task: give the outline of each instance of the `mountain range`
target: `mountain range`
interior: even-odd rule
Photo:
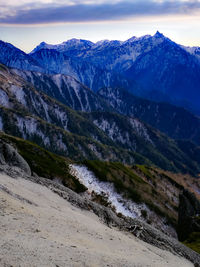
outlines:
[[[106,40],[95,43],[85,40],[73,39],[57,45],[50,45],[44,42],[37,46],[30,54],[26,54],[10,44],[0,42],[0,62],[8,66],[22,70],[37,71],[49,74],[63,74],[72,76],[95,92],[104,87],[117,87],[122,88],[131,92],[135,95],[159,102],[167,102],[175,105],[184,107],[199,115],[200,81],[200,71],[199,48],[186,47],[177,44],[158,32],[154,36],[146,35],[139,38],[133,37],[126,41],[110,41]]]

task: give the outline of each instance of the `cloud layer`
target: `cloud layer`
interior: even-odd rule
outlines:
[[[141,16],[146,16],[171,15],[169,14],[177,15],[186,14],[191,15],[200,11],[200,0],[133,0],[132,1],[126,0],[117,1],[117,0],[110,1],[100,0],[89,0],[85,1],[75,0],[68,1],[60,0],[44,0],[36,1],[28,0],[21,1],[19,6],[19,1],[11,0],[4,1],[0,5],[0,24],[41,24],[48,23],[71,22],[88,22],[116,20],[123,20],[129,18]]]

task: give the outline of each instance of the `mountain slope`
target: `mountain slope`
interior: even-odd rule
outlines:
[[[12,136],[0,134],[0,168],[5,173],[19,181],[19,176],[47,187],[60,196],[68,200],[78,207],[88,210],[92,210],[105,221],[106,224],[111,225],[120,226],[120,229],[124,229],[129,231],[146,242],[151,243],[160,248],[168,250],[173,248],[174,252],[184,256],[194,262],[198,260],[198,255],[178,243],[175,239],[171,240],[170,236],[174,234],[171,223],[176,224],[177,218],[177,214],[178,196],[183,187],[182,183],[193,191],[197,189],[198,181],[188,176],[179,177],[179,183],[175,182],[177,177],[173,178],[172,173],[166,175],[162,170],[158,170],[144,166],[135,165],[131,167],[118,163],[94,161],[83,161],[90,168],[92,168],[97,177],[95,177],[88,169],[85,174],[86,166],[79,166],[78,170],[85,173],[74,173],[75,176],[70,175],[72,164],[68,167],[69,161],[68,159],[54,155],[34,144]],[[108,187],[113,193],[120,192],[122,202],[117,206],[127,204],[126,208],[133,211],[135,215],[130,218],[114,213],[110,209],[103,207],[111,204],[103,202],[99,206],[98,196],[94,199],[94,194],[88,195],[88,191],[91,186],[90,180],[87,189],[84,186],[83,180],[87,180],[86,175],[91,175],[90,179],[99,179],[99,185],[108,183],[100,180],[109,181]],[[7,195],[26,204],[35,206],[35,202],[29,201],[20,194],[13,193],[13,182],[12,189],[5,186],[5,175],[0,186],[0,190]],[[84,198],[76,194],[61,184],[62,182],[67,186],[79,192],[85,191]],[[38,174],[43,174],[48,178],[53,179],[53,181],[38,176],[32,172],[36,170]],[[162,233],[158,231],[151,226],[145,223],[146,220],[158,229],[161,229]],[[96,182],[93,185],[95,193],[98,188]],[[116,200],[113,204],[114,197],[110,203],[116,207]],[[133,199],[140,203],[129,200],[127,203],[127,198]],[[5,208],[3,204],[1,212],[4,212]],[[136,210],[140,213],[135,217]],[[148,212],[148,217],[145,212],[146,208]],[[82,179],[78,176],[84,174]],[[168,234],[168,237],[163,234],[163,232]],[[47,166],[50,162],[52,166]],[[25,186],[20,186],[21,190]],[[139,229],[135,228],[136,224]],[[73,167],[78,166],[73,164]],[[136,218],[141,217],[141,220]],[[145,208],[145,210],[140,209]]]
[[[188,111],[182,108],[177,107],[170,104],[164,103],[158,103],[140,98],[135,96],[128,92],[122,89],[118,88],[104,88],[98,91],[98,93],[101,96],[118,112],[125,115],[138,118],[152,126],[158,129],[172,138],[176,139],[189,140],[199,145],[200,145],[200,119]]]
[[[189,140],[199,145],[200,143],[200,119],[195,116],[186,110],[166,103],[158,103],[139,98],[122,89],[116,88],[104,88],[100,90],[96,94],[70,76],[60,75],[49,75],[36,72],[22,71],[14,69],[13,71],[27,81],[32,83],[37,90],[41,91],[68,106],[76,110],[87,111],[108,111],[117,112],[129,116],[138,118],[142,120],[173,138],[176,139]]]
[[[2,96],[0,99],[0,128],[9,134],[21,137],[35,142],[51,151],[77,159],[81,159],[85,157],[94,158],[101,158],[117,160],[122,160],[126,159],[130,162],[134,162],[134,154],[119,148],[114,148],[115,144],[100,130],[88,120],[66,106],[63,105],[50,98],[42,93],[38,92],[21,78],[3,66],[1,66],[0,88],[0,92]],[[124,159],[120,154],[124,154]]]
[[[0,40],[0,63],[2,63],[7,66],[25,70],[42,71],[44,71],[37,61],[35,60],[30,56],[14,46],[12,44],[4,42]]]
[[[29,82],[39,91],[43,92],[51,97],[68,106],[76,110],[84,111],[89,112],[87,111],[104,110],[113,110],[102,98],[97,95],[91,90],[79,82],[75,79],[73,77],[59,74],[54,75],[50,75],[42,73],[37,72],[23,71],[17,69],[13,69],[14,72],[28,82]]]
[[[134,92],[141,96],[149,98],[158,101],[166,101],[190,108],[198,110],[199,106],[200,92],[200,65],[198,60],[194,56],[190,54],[175,43],[164,37],[162,42],[151,49],[151,50],[140,55],[133,64],[126,72],[127,78],[135,80],[140,84],[143,89],[142,91]]]
[[[112,143],[89,121],[68,107],[63,105],[52,98],[49,97],[41,92],[37,91],[30,83],[26,83],[22,78],[18,76],[12,71],[4,67],[4,69],[0,71],[1,75],[0,79],[1,85],[1,89],[0,91],[1,95],[0,104],[5,107],[13,110],[15,109],[18,111],[24,112],[24,115],[31,114],[38,117],[43,120],[51,124],[53,124],[75,134],[95,138],[95,139],[108,144]]]
[[[142,123],[137,119],[133,118],[125,117],[124,116],[106,112],[94,112],[87,115],[92,121],[92,122],[109,136],[114,142],[122,147],[132,151],[136,151],[138,153],[151,160],[152,163],[159,166],[164,169],[168,169],[175,170],[176,168],[184,172],[186,164],[189,172],[193,173],[193,170],[197,168],[200,163],[200,158],[196,155],[200,155],[200,148],[192,144],[187,143],[184,141],[180,142],[176,142],[165,135],[161,133],[149,126]],[[190,160],[191,158],[195,160],[193,163]],[[171,162],[170,159],[174,159]],[[190,152],[188,151],[190,147]]]
[[[1,101],[0,126],[6,133],[24,138],[33,141],[42,146],[54,152],[71,157],[74,159],[81,159],[85,158],[96,159],[115,160],[129,163],[133,162],[142,163],[153,163],[158,166],[163,166],[163,168],[176,171],[188,171],[194,174],[198,173],[199,169],[196,160],[190,159],[183,153],[173,141],[162,135],[156,130],[152,130],[136,119],[123,118],[113,113],[96,112],[97,117],[104,116],[103,120],[107,121],[108,129],[112,130],[114,124],[118,123],[118,131],[120,138],[115,138],[96,123],[93,118],[93,114],[85,113],[78,114],[74,111],[51,98],[41,92],[35,90],[33,86],[26,82],[12,71],[2,66],[1,69]],[[131,132],[123,122],[127,121],[127,125],[132,125]],[[188,161],[186,166],[183,162]],[[117,122],[119,118],[121,123]]]
[[[107,86],[113,86],[111,85],[120,86],[127,86],[128,82],[125,78],[117,72],[110,70],[106,69],[104,64],[99,64],[99,62],[93,62],[93,57],[86,58],[81,56],[78,49],[75,55],[69,51],[62,52],[52,49],[42,49],[29,55],[40,64],[44,68],[44,72],[53,73],[58,73],[72,76],[85,85],[95,91],[100,88]]]

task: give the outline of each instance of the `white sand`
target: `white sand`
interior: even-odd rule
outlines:
[[[0,189],[0,266],[40,267],[61,266],[118,266],[128,267],[139,266],[143,267],[148,266],[155,266],[160,267],[164,266],[177,267],[192,266],[194,265],[185,259],[159,249],[141,241],[131,234],[118,231],[118,230],[109,228],[100,222],[97,216],[90,212],[78,209],[45,187],[20,178],[16,180],[0,173],[0,185],[14,193],[34,203],[30,205],[27,201],[19,200],[15,195],[13,196]]]

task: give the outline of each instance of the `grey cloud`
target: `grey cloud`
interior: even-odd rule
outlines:
[[[200,1],[190,1],[186,2],[174,1],[156,2],[152,0],[144,1],[134,1],[128,2],[124,0],[120,2],[111,4],[103,3],[105,4],[76,4],[71,6],[67,5],[63,5],[61,6],[48,4],[42,5],[38,8],[31,8],[31,6],[26,6],[30,8],[28,9],[18,8],[15,15],[4,15],[4,17],[0,17],[0,23],[13,24],[40,24],[45,23],[68,22],[87,22],[96,21],[115,20],[119,20],[124,19],[130,17],[155,15],[180,14],[190,14],[200,8]]]

